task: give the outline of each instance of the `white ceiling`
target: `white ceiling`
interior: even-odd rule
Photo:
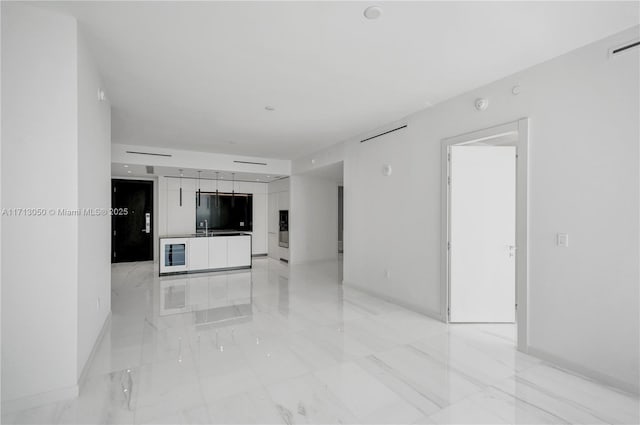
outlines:
[[[184,178],[196,178],[199,176],[203,179],[215,180],[217,177],[221,181],[226,180],[230,181],[234,179],[236,181],[259,182],[266,183],[277,180],[285,176],[254,173],[247,173],[235,172],[233,176],[231,172],[220,171],[216,177],[216,170],[201,170],[186,168],[180,169],[176,167],[153,166],[153,173],[148,173],[146,165],[115,163],[111,163],[111,173],[112,177],[154,177],[158,176],[171,177],[178,177],[182,174]]]
[[[376,128],[441,101],[638,24],[639,2],[377,2],[385,12],[380,20],[370,21],[362,17],[368,2],[50,2],[40,5],[76,16],[104,77],[107,95],[112,104],[112,142],[291,159]],[[272,112],[264,110],[267,104],[277,108]]]

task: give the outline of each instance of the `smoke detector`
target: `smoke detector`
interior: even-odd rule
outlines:
[[[364,15],[367,19],[372,20],[378,19],[382,14],[382,10],[380,7],[376,6],[370,6],[364,10]]]
[[[488,99],[484,98],[479,98],[474,101],[474,105],[477,111],[483,111],[486,110],[488,107],[489,103]]]

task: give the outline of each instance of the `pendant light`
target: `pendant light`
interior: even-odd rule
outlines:
[[[179,199],[179,206],[182,207],[182,200],[183,190],[182,185],[183,169],[179,169],[180,174],[180,178]]]
[[[232,173],[232,198],[231,203],[233,208],[235,205],[235,173]]]
[[[218,207],[219,207],[219,172],[216,172],[216,182],[215,201],[215,206]]]
[[[207,204],[206,206],[208,211],[211,207],[210,197],[208,194],[206,197],[206,202],[207,200],[206,204]]]
[[[198,182],[197,201],[197,206],[200,207],[201,203],[201,188],[200,181],[201,171],[198,171]]]

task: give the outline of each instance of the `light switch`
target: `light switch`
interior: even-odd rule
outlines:
[[[568,247],[569,241],[569,237],[567,233],[558,233],[557,236],[557,246],[565,248]]]

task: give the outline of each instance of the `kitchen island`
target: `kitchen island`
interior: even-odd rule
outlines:
[[[250,234],[241,232],[209,232],[196,234],[161,237],[159,242],[160,256],[160,263],[159,272],[160,276],[172,274],[203,272],[226,270],[244,269],[251,268],[251,261],[252,243]]]

